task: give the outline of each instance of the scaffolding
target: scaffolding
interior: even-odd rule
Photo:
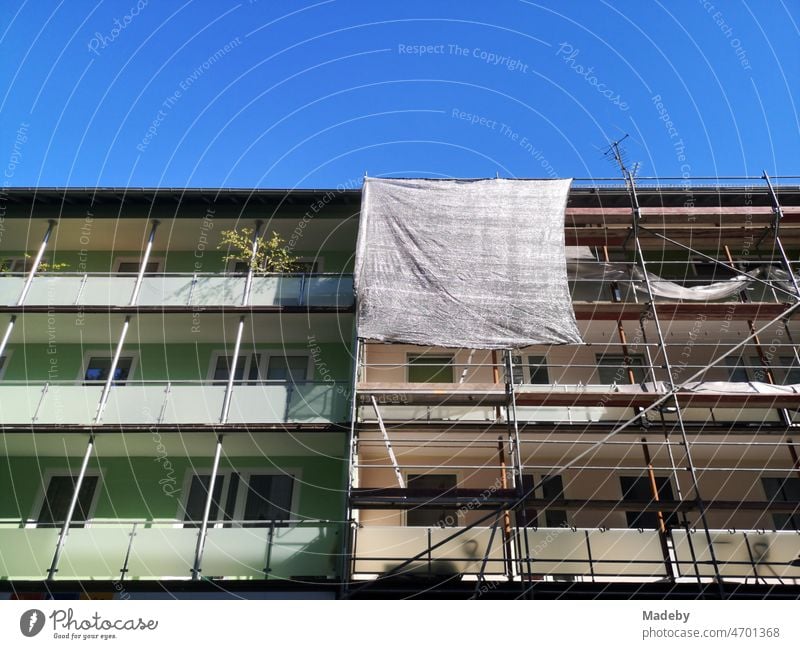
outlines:
[[[471,349],[465,363],[453,360],[452,382],[396,383],[370,381],[369,373],[409,367],[409,363],[372,363],[367,360],[368,341],[355,339],[347,514],[352,526],[343,573],[343,596],[356,597],[379,591],[429,592],[459,582],[477,597],[504,582],[521,597],[532,597],[543,582],[625,582],[636,588],[653,581],[669,585],[692,584],[705,596],[725,598],[747,584],[800,585],[800,534],[757,527],[715,529],[709,517],[747,512],[757,517],[779,515],[791,519],[800,513],[800,503],[781,499],[722,498],[703,492],[701,476],[710,474],[800,476],[800,464],[792,431],[799,425],[800,391],[788,381],[800,367],[800,357],[789,323],[800,305],[800,288],[782,238],[781,226],[800,214],[800,206],[783,207],[771,178],[730,178],[737,184],[719,191],[719,206],[641,206],[640,183],[651,184],[648,194],[658,200],[665,191],[692,195],[691,179],[638,179],[623,166],[624,187],[595,185],[597,209],[567,208],[567,245],[595,247],[598,262],[610,262],[610,247],[643,277],[642,300],[631,282],[594,280],[610,299],[573,304],[578,319],[613,324],[613,334],[583,345],[613,351],[621,361],[612,387],[552,382],[527,386],[519,380],[524,368],[513,349],[476,363]],[[652,288],[650,267],[662,272],[670,263],[686,266],[689,261],[655,262],[645,254],[645,243],[666,245],[723,273],[744,276],[755,285],[756,302],[742,289],[733,301],[688,303],[660,300]],[[642,475],[650,493],[645,498],[569,498],[548,492],[548,483],[570,471]],[[409,512],[418,508],[469,512],[459,527],[396,527],[375,542],[383,548],[362,550],[359,538],[371,529],[359,519],[366,510]],[[669,330],[672,324],[716,319],[724,323],[746,322],[747,332],[728,344],[691,339],[691,348],[711,355],[700,364],[684,360],[687,342]],[[519,408],[588,408],[596,403],[618,414],[607,421],[531,421],[519,416]],[[465,471],[498,478],[477,487],[416,488],[407,479],[408,472]],[[600,525],[580,530],[562,517],[561,530],[527,519],[531,511],[541,519],[541,512],[599,512]],[[761,390],[734,390],[707,376],[731,371],[731,367],[764,380]],[[654,516],[655,528],[611,529],[601,521],[630,510]],[[393,476],[397,486],[364,486],[360,476],[376,471]],[[603,190],[625,194],[630,206],[605,208],[602,204]],[[560,461],[530,462],[529,457],[542,449],[555,449]],[[452,462],[464,450],[483,452],[482,462]],[[457,408],[484,414],[470,422],[447,416]],[[558,370],[597,370],[597,364],[546,364]],[[730,248],[732,236],[747,238],[738,264]],[[737,454],[735,462],[720,465],[713,456],[726,448]],[[442,462],[413,460],[414,452],[445,457]],[[736,545],[740,554],[718,555],[723,543]],[[468,377],[491,372],[492,382],[464,381]],[[769,206],[753,206],[752,194],[766,195]],[[781,272],[752,273],[755,262]],[[753,349],[755,361],[742,363],[741,353]],[[758,458],[751,467],[740,462],[749,453]],[[722,409],[739,411],[726,418],[714,415]],[[744,412],[763,416],[756,427]],[[798,246],[797,230],[790,231],[790,246]],[[455,556],[451,549],[469,547],[472,552]],[[389,460],[363,459],[371,451]],[[708,418],[697,420],[699,410],[708,410]]]

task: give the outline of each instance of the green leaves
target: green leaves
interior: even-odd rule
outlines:
[[[234,261],[241,261],[247,263],[249,268],[258,273],[285,273],[296,272],[299,268],[296,257],[286,247],[286,242],[278,233],[273,231],[271,236],[259,235],[257,239],[256,251],[253,255],[253,241],[254,231],[251,227],[231,230],[222,230],[221,235],[221,241],[217,249],[226,248],[230,252],[223,258],[225,262]]]

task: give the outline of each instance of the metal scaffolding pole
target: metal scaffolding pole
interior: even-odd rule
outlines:
[[[706,515],[706,507],[701,495],[696,472],[692,458],[690,443],[686,430],[680,403],[675,392],[674,374],[665,345],[665,339],[658,315],[657,308],[638,231],[641,214],[633,174],[627,170],[627,185],[631,201],[633,237],[636,256],[642,269],[660,349],[664,359],[664,365],[672,392],[672,399],[676,409],[676,415],[682,442],[684,443],[686,464],[690,475],[695,498],[699,509],[699,514],[704,530],[714,573],[721,595],[724,595],[723,585]],[[751,332],[751,337],[757,336],[757,332]]]

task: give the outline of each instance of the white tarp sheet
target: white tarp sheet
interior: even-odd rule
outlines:
[[[564,214],[571,180],[515,180],[503,179],[467,180],[385,179],[365,178],[355,268],[355,288],[358,301],[357,334],[364,339],[438,346],[495,349],[582,342],[574,316],[567,279],[564,239]]]

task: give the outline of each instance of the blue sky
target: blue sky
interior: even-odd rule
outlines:
[[[441,1],[368,2],[338,0],[306,2],[195,0],[189,2],[4,0],[0,6],[2,101],[0,108],[0,157],[6,186],[91,186],[314,187],[357,186],[363,175],[483,177],[610,177],[619,173],[601,155],[606,143],[627,133],[626,149],[630,162],[641,162],[640,175],[683,176],[792,175],[799,175],[800,3],[783,0],[662,0],[445,2]]]

